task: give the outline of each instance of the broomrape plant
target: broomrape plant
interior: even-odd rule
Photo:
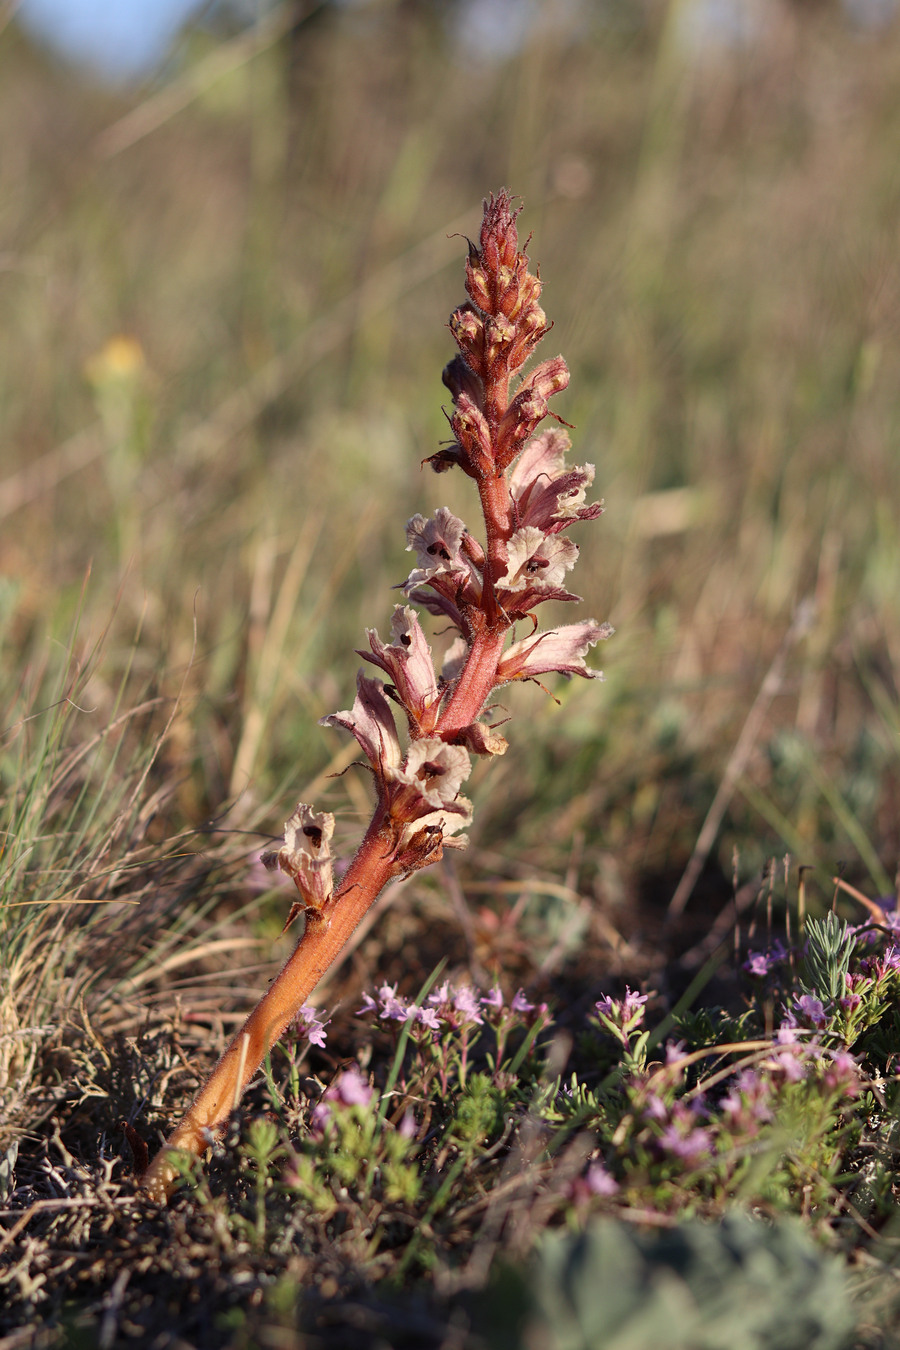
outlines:
[[[500,686],[553,672],[601,679],[584,660],[589,649],[614,630],[591,619],[541,631],[535,611],[545,600],[576,602],[565,581],[579,554],[567,531],[573,524],[600,516],[603,505],[584,501],[594,478],[594,465],[566,466],[569,437],[547,400],[567,387],[570,373],[559,355],[520,373],[549,329],[540,301],[541,283],[518,244],[517,215],[507,190],[486,200],[478,246],[470,242],[466,268],[467,301],[452,312],[449,327],[460,351],[442,373],[454,401],[450,424],[455,439],[428,459],[437,474],[457,467],[476,483],[484,520],[483,543],[446,507],[408,521],[405,535],[416,562],[402,588],[409,603],[395,607],[388,644],[368,629],[369,650],[358,653],[388,679],[359,674],[353,707],[324,717],[323,724],[348,730],[364,752],[375,788],[376,807],[359,849],[336,889],[330,844],[335,817],[301,802],[286,823],[283,846],[262,860],[292,878],[299,893],[287,920],[305,914],[305,929],[296,949],[234,1038],[142,1180],[151,1197],[164,1202],[182,1169],[176,1150],[200,1155],[215,1138],[266,1054],[296,1015],[386,884],[440,860],[445,848],[463,848],[472,805],[460,792],[471,770],[470,755],[502,755],[508,744],[489,719],[489,698]],[[414,605],[449,624],[456,634],[438,674]],[[392,706],[401,708],[404,737],[399,733]],[[559,424],[535,434],[548,415]]]

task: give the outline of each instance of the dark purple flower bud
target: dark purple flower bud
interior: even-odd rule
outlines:
[[[479,408],[483,407],[484,395],[484,388],[483,383],[479,376],[474,373],[462,357],[458,356],[446,365],[442,373],[442,380],[456,401],[464,392]]]

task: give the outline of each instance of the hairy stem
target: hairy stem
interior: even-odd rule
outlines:
[[[496,685],[497,670],[504,644],[507,629],[505,625],[498,629],[486,629],[474,637],[466,663],[455,690],[441,714],[436,731],[438,735],[451,739],[453,734],[472,724],[478,716]]]
[[[173,1165],[171,1150],[182,1150],[199,1156],[225,1124],[236,1102],[268,1053],[341,951],[356,927],[396,871],[391,837],[383,812],[378,809],[341,886],[319,915],[309,914],[304,935],[284,967],[234,1037],[162,1149],[141,1178],[141,1184],[152,1198],[165,1203],[180,1172]]]

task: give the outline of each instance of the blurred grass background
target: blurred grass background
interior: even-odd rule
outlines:
[[[839,4],[774,0],[755,40],[733,48],[689,42],[684,3],[584,7],[579,25],[544,21],[511,56],[480,56],[454,40],[439,6],[390,0],[366,6],[277,10],[257,34],[188,32],[158,85],[126,93],[90,85],[31,46],[12,20],[0,32],[0,577],[4,926],[7,1034],[44,1023],[34,973],[69,1007],[103,964],[165,962],[188,940],[208,943],[210,915],[229,914],[229,944],[259,943],[268,962],[285,905],[258,900],[253,858],[301,797],[338,812],[343,849],[351,851],[369,799],[361,774],[327,778],[354,754],[316,719],[350,703],[365,626],[388,630],[393,585],[405,578],[404,521],[446,503],[475,525],[468,483],[418,467],[446,435],[440,372],[453,350],[445,320],[462,295],[463,233],[476,233],[482,196],[504,184],[521,196],[553,328],[543,354],[564,353],[573,379],[556,408],[572,424],[575,462],[594,461],[607,515],[579,533],[582,610],[618,629],[601,654],[607,683],[509,691],[510,753],[474,773],[475,845],[456,870],[414,883],[487,964],[568,952],[572,940],[601,980],[621,937],[650,948],[746,719],[801,600],[815,601],[813,627],[790,651],[688,912],[700,932],[730,899],[734,851],[740,880],[760,875],[770,857],[812,866],[821,904],[837,867],[870,894],[890,887],[898,853],[898,565],[900,27],[854,28]],[[246,1008],[270,966],[230,976],[234,1005]],[[514,916],[516,880],[543,877],[546,900]],[[399,900],[397,959],[415,899]]]

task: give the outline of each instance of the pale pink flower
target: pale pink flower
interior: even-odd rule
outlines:
[[[585,653],[598,642],[609,638],[615,632],[609,623],[598,623],[590,618],[582,622],[535,634],[511,645],[504,654],[498,669],[498,680],[507,681],[532,678],[545,673],[558,672],[567,675],[577,674],[586,678],[603,679],[603,672],[588,668],[585,661]]]
[[[498,579],[498,585],[505,590],[513,593],[527,590],[535,592],[548,591],[558,588],[577,560],[579,547],[567,537],[548,535],[534,526],[529,525],[521,528],[514,533],[508,543],[506,572]]]
[[[374,1091],[365,1081],[356,1066],[352,1066],[339,1074],[325,1092],[311,1113],[310,1122],[311,1133],[316,1136],[321,1136],[332,1114],[332,1105],[368,1107],[374,1095]]]
[[[406,525],[407,551],[415,551],[418,566],[411,571],[404,586],[405,590],[425,584],[435,584],[452,577],[457,586],[471,584],[474,588],[472,599],[480,599],[481,579],[471,561],[461,549],[466,530],[465,523],[445,507],[441,507],[429,518],[417,514],[410,518]]]
[[[320,1019],[316,1009],[312,1004],[306,1004],[299,1011],[290,1024],[292,1031],[297,1035],[308,1040],[311,1044],[321,1048],[325,1046],[327,1037],[325,1030],[331,1019]]]
[[[450,745],[438,738],[424,737],[412,742],[402,767],[391,769],[388,774],[387,797],[392,818],[400,824],[399,846],[401,851],[423,836],[423,831],[434,835],[435,843],[443,843],[451,847],[465,847],[465,841],[455,841],[449,837],[470,824],[472,811],[471,801],[459,795],[460,784],[470,773],[471,763],[465,747]]]
[[[284,826],[284,843],[280,850],[263,853],[260,860],[267,869],[272,870],[278,868],[293,880],[302,898],[302,904],[295,904],[289,916],[288,925],[303,908],[319,911],[330,897],[333,889],[333,860],[329,849],[334,827],[334,816],[328,812],[317,813],[301,801]]]
[[[372,653],[358,652],[363,658],[380,667],[390,676],[392,683],[387,692],[392,690],[417,730],[427,721],[427,730],[433,725],[433,718],[427,718],[441,700],[430,649],[415,612],[408,606],[396,606],[392,619],[392,643],[385,646],[374,629],[365,630]]]
[[[509,484],[520,526],[533,525],[547,533],[556,533],[577,520],[596,519],[603,511],[602,503],[585,506],[586,492],[594,480],[595,469],[592,464],[566,469],[565,453],[571,447],[566,431],[557,428],[544,431],[527,444],[510,475]]]
[[[428,1029],[436,1032],[440,1030],[441,1024],[441,1020],[434,1007],[418,1007],[416,1010],[416,1021],[421,1025]]]
[[[620,1189],[619,1184],[602,1163],[596,1160],[589,1165],[585,1178],[588,1189],[592,1194],[602,1197],[610,1197],[616,1194]]]
[[[369,678],[359,671],[357,678],[357,695],[351,710],[334,713],[320,719],[320,725],[338,727],[348,730],[356,738],[379,778],[383,778],[385,772],[401,764],[401,749],[393,716],[381,681]]]
[[[453,1008],[467,1020],[481,1025],[483,1021],[479,1008],[479,999],[475,990],[471,986],[465,985],[455,991],[453,999]]]

